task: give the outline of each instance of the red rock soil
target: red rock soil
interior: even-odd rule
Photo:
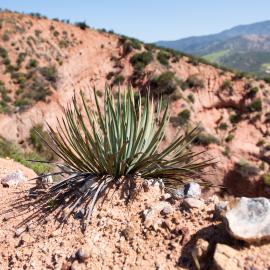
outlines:
[[[259,269],[263,270],[268,269],[270,262],[270,244],[259,246],[249,246],[230,238],[221,222],[213,220],[214,203],[215,197],[205,198],[205,205],[202,209],[188,210],[183,207],[181,200],[168,199],[158,186],[152,186],[148,188],[137,188],[137,195],[132,202],[125,204],[125,200],[119,197],[121,192],[117,191],[114,197],[108,196],[102,207],[98,206],[94,213],[92,223],[83,234],[80,221],[72,216],[63,227],[58,228],[59,223],[55,219],[54,214],[48,215],[38,226],[30,225],[28,230],[18,236],[14,235],[21,228],[16,226],[34,210],[34,205],[30,207],[27,215],[13,208],[11,212],[3,214],[3,211],[25,194],[30,186],[29,182],[17,188],[4,188],[0,185],[1,210],[0,223],[0,270],[15,269],[107,269],[196,269],[191,253],[198,244],[198,239],[203,239],[209,242],[208,254],[203,261],[203,269],[214,269],[212,257],[216,243],[225,243],[237,249],[237,257],[232,259],[236,268],[229,269]],[[5,174],[14,169],[14,161],[10,166],[10,162],[1,163],[0,171]],[[86,259],[80,261],[76,260],[76,251],[83,246]],[[150,207],[154,210],[146,220],[143,212]],[[143,183],[139,178],[138,183]]]

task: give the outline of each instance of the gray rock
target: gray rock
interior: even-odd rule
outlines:
[[[183,203],[186,207],[191,208],[203,208],[205,206],[204,201],[194,198],[187,198],[185,199],[184,199]]]
[[[178,198],[199,198],[201,195],[201,188],[199,184],[197,183],[192,182],[187,184],[186,184],[178,189],[174,192],[174,196],[176,196]]]
[[[46,189],[51,185],[53,184],[53,179],[51,175],[45,176],[47,175],[42,175],[36,179],[36,188],[41,189]]]
[[[164,188],[164,183],[162,179],[147,179],[145,180],[147,185],[150,186],[158,187],[160,188]]]
[[[163,208],[161,212],[163,215],[169,215],[172,211],[172,207],[171,206],[169,207],[167,206]]]
[[[262,197],[256,198],[247,198],[243,197],[238,199],[234,205],[227,211],[225,215],[225,219],[227,224],[227,228],[229,232],[234,238],[243,240],[250,243],[253,242],[259,242],[265,239],[270,239],[270,200]]]
[[[15,233],[15,237],[19,237],[21,235],[26,231],[26,227],[21,227],[17,229],[16,229]]]
[[[167,208],[166,211],[172,211],[171,209],[172,207],[169,203],[165,201],[161,201],[152,205],[151,207],[145,210],[144,210],[143,214],[144,218],[144,225],[147,229],[148,228],[151,226],[157,227],[159,224],[159,214],[166,208]],[[153,225],[157,225],[155,226]],[[169,209],[170,207],[170,210]]]
[[[220,219],[218,220],[222,219],[225,214],[226,211],[228,206],[228,202],[226,201],[221,201],[217,203],[216,202],[213,216],[214,219]]]
[[[19,172],[13,172],[7,175],[2,178],[1,179],[1,184],[5,187],[15,187],[19,184],[24,183],[26,180],[26,178],[21,171],[17,171]]]

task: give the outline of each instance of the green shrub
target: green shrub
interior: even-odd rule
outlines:
[[[141,50],[142,44],[141,46],[141,42],[137,39],[133,38],[129,38],[129,41],[131,45],[134,49]]]
[[[259,88],[257,87],[253,87],[250,89],[249,90],[247,94],[248,97],[250,98],[254,98],[257,94],[259,90]]]
[[[226,81],[225,79],[221,86],[221,90],[224,90],[222,91],[226,90],[230,93],[234,92],[233,91],[233,89],[232,82],[230,80],[226,79]]]
[[[130,42],[127,41],[123,43],[123,55],[125,56],[132,52],[133,48]]]
[[[183,109],[178,115],[179,121],[181,125],[188,123],[188,122],[190,119],[191,114],[189,110],[187,109]]]
[[[186,81],[180,80],[178,80],[178,84],[183,91],[186,91],[184,90],[189,89],[189,85]]]
[[[41,138],[42,134],[44,133],[43,130],[43,125],[39,124],[31,128],[29,132],[30,136],[29,135],[29,140],[33,147],[39,152],[41,152],[42,151],[44,147],[44,143]],[[40,133],[40,137],[39,135]]]
[[[52,83],[56,83],[58,75],[57,74],[57,68],[56,70],[55,66],[49,66],[47,67],[43,67],[39,69],[40,72],[44,78],[48,81]]]
[[[235,135],[234,137],[234,134],[230,133],[225,139],[225,142],[229,143],[230,142],[234,139]]]
[[[80,29],[85,30],[90,27],[85,23],[87,22],[78,22],[74,24],[80,28]]]
[[[115,85],[122,84],[123,83],[125,79],[123,75],[119,74],[117,75],[116,76],[113,81],[112,84]]]
[[[119,39],[119,40],[123,45],[123,51],[124,55],[126,55],[130,53],[133,49],[140,50],[141,50],[142,44],[141,46],[141,42],[138,39],[132,38],[127,37],[122,35]]]
[[[228,126],[227,123],[223,122],[221,124],[220,122],[219,129],[222,130],[227,130]]]
[[[0,100],[0,113],[9,113],[10,112],[10,108],[8,104],[6,104],[8,103],[2,100]]]
[[[262,179],[265,185],[270,186],[270,173],[264,173],[266,174],[262,175]]]
[[[270,123],[270,112],[266,112],[268,113],[265,113],[265,123]]]
[[[56,29],[53,33],[54,38],[55,37],[58,37],[60,34]]]
[[[41,124],[37,124],[32,127],[29,132],[29,142],[30,144],[37,153],[44,159],[51,161],[55,159],[54,152],[49,148],[48,148],[44,140],[48,141],[50,140],[48,134],[48,133],[43,130],[43,125]]]
[[[270,144],[268,144],[264,146],[264,150],[266,151],[270,151]]]
[[[227,146],[225,146],[225,148],[223,152],[222,153],[224,156],[229,157],[231,152],[229,147]]]
[[[196,102],[195,101],[194,95],[193,94],[189,94],[188,96],[188,100],[192,103]]]
[[[246,77],[247,74],[244,72],[235,72],[235,74],[233,78],[231,78],[235,81],[236,80],[240,80],[245,77]]]
[[[30,59],[27,65],[27,67],[28,69],[35,68],[38,66],[38,63],[36,59]]]
[[[198,175],[202,175],[205,168],[209,166],[209,161],[199,161],[190,147],[190,143],[198,134],[198,129],[194,129],[183,136],[177,136],[173,142],[162,149],[158,148],[164,137],[166,128],[169,122],[168,106],[161,115],[156,114],[155,106],[150,97],[146,96],[145,102],[135,107],[134,92],[131,88],[120,98],[120,92],[115,100],[110,90],[106,88],[103,108],[105,110],[100,110],[99,98],[95,97],[96,110],[86,104],[82,95],[82,102],[88,119],[84,120],[78,106],[76,99],[72,99],[74,108],[69,107],[64,110],[64,116],[56,130],[49,126],[50,136],[53,142],[49,144],[63,162],[59,168],[59,173],[65,174],[64,179],[54,185],[42,198],[42,206],[48,204],[53,198],[55,207],[61,207],[68,201],[70,211],[65,215],[64,219],[82,207],[86,207],[86,214],[83,221],[85,227],[90,222],[93,208],[101,196],[106,196],[108,189],[124,188],[126,198],[130,198],[136,179],[136,175],[140,174],[144,179],[162,179],[166,187],[174,190],[192,178],[196,181]],[[142,96],[138,93],[140,101]],[[158,109],[161,106],[159,102]]]
[[[21,53],[23,52],[19,53],[16,61],[17,66],[20,66],[22,64],[26,57],[26,53]]]
[[[144,44],[144,48],[149,51],[153,51],[157,48],[155,44],[151,43],[147,43],[149,44]]]
[[[130,58],[130,62],[134,68],[134,69],[141,70],[153,60],[153,56],[151,52],[141,52],[143,53],[138,53],[134,55]]]
[[[218,139],[214,136],[210,134],[208,134],[204,132],[203,132],[199,134],[195,139],[193,143],[198,145],[207,146],[211,144],[218,144],[220,143]]]
[[[5,86],[3,82],[1,80],[0,82],[0,86],[1,100],[5,102],[6,103],[11,101],[10,97],[8,95],[8,91]]]
[[[241,119],[240,115],[235,113],[231,115],[230,116],[229,118],[231,123],[234,124],[238,123]]]
[[[266,77],[262,79],[265,81],[265,82],[270,84],[270,77]]]
[[[21,88],[18,88],[15,93],[17,96],[23,93],[25,91]]]
[[[51,169],[49,165],[47,164],[37,163],[33,163],[26,160],[40,160],[42,159],[37,153],[33,152],[23,152],[17,145],[2,138],[0,138],[0,156],[6,158],[4,157],[8,157],[22,164],[27,167],[31,168],[32,169],[38,174],[47,173]]]
[[[2,62],[5,66],[9,66],[11,63],[10,59],[7,57],[5,59],[4,57]]]
[[[0,47],[0,55],[3,59],[4,58],[8,57],[8,54],[6,49],[2,47]]]
[[[248,107],[248,110],[251,112],[255,112],[262,111],[262,103],[261,99],[257,98],[259,99],[254,100]]]
[[[111,79],[114,75],[115,73],[112,71],[110,71],[106,76],[107,81],[108,80],[112,80]]]
[[[96,93],[98,97],[103,97],[103,92],[100,90],[96,90]]]
[[[11,77],[14,81],[15,80],[16,83],[21,84],[19,85],[23,88],[25,86],[26,80],[25,74],[21,72],[13,72],[11,73]]]
[[[16,68],[12,65],[11,64],[7,64],[6,67],[5,73],[12,73],[15,69]]]
[[[264,139],[260,139],[257,143],[256,145],[258,146],[262,146],[266,143]]]
[[[259,173],[259,169],[255,166],[249,163],[245,160],[240,160],[240,161],[236,163],[236,171],[241,174],[241,176],[245,178],[250,176],[253,175],[257,175]]]
[[[17,82],[22,88],[25,86],[26,80],[25,75],[22,73],[20,73],[18,77]]]
[[[167,71],[156,77],[152,78],[149,82],[150,90],[153,95],[156,96],[165,95],[163,94],[169,95],[173,93],[177,88],[177,86],[175,80],[175,76],[173,72]]]
[[[181,99],[183,97],[182,92],[180,88],[177,88],[170,96],[170,100],[175,101]]]
[[[24,98],[18,98],[20,99],[16,99],[14,103],[14,106],[17,107],[23,108],[24,107],[30,105],[30,101],[28,99]]]
[[[38,37],[41,35],[42,31],[37,29],[35,31],[35,36]]]
[[[26,94],[25,97],[26,98],[32,100],[32,99],[36,101],[46,101],[46,97],[51,95],[52,93],[48,86],[43,80],[36,78],[35,77],[29,86],[29,88],[32,90]]]
[[[3,82],[1,80],[0,82],[0,92],[1,96],[0,105],[0,113],[9,113],[10,111],[10,107],[8,103],[12,100],[11,99],[8,95],[8,91],[5,86]]]
[[[189,63],[195,66],[198,66],[200,62],[198,61],[200,60],[194,57],[189,57],[188,62]]]
[[[41,14],[36,12],[33,12],[29,14],[31,16],[38,19],[47,19],[47,17]]]
[[[9,35],[6,33],[4,33],[2,37],[2,40],[5,42],[9,41],[10,39]]]
[[[157,55],[157,58],[159,62],[163,65],[167,66],[169,65],[169,61],[168,60],[170,59],[171,55],[165,51],[159,51]]]
[[[172,58],[172,63],[176,63],[179,62],[180,58],[180,56],[176,56]]]
[[[204,88],[204,83],[202,79],[198,78],[198,76],[196,75],[192,75],[188,77],[185,83],[186,83],[187,88]]]

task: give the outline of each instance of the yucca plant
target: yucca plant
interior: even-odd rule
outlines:
[[[145,179],[162,179],[166,188],[173,189],[187,182],[191,178],[195,178],[198,182],[204,168],[210,165],[211,161],[200,161],[198,157],[199,153],[194,153],[189,146],[198,134],[199,129],[195,128],[175,138],[168,146],[161,148],[161,144],[169,121],[168,104],[165,109],[161,109],[161,100],[157,105],[148,93],[143,102],[140,94],[134,95],[134,90],[130,87],[124,91],[118,91],[117,97],[113,96],[111,90],[106,86],[104,98],[104,105],[101,109],[99,100],[95,91],[95,108],[90,108],[87,104],[84,96],[81,92],[82,113],[77,99],[74,97],[71,104],[65,109],[63,118],[58,120],[58,127],[55,129],[48,125],[48,132],[50,139],[47,144],[63,162],[55,164],[61,171],[49,175],[59,174],[65,177],[60,181],[52,185],[41,200],[52,208],[67,209],[65,219],[71,214],[83,207],[85,208],[84,223],[89,223],[95,205],[98,199],[105,194],[112,188],[116,188],[127,181],[136,181],[136,174]]]

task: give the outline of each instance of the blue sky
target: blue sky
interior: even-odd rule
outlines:
[[[29,0],[0,0],[0,7],[27,13],[32,12],[39,12],[51,18],[57,17],[61,19],[69,19],[73,22],[78,21],[86,21],[91,27],[100,28],[113,29],[115,32],[135,37],[147,42],[151,42],[161,40],[173,40],[189,36],[215,33],[228,28],[241,24],[246,24],[270,19],[270,0],[183,0],[102,0]]]

